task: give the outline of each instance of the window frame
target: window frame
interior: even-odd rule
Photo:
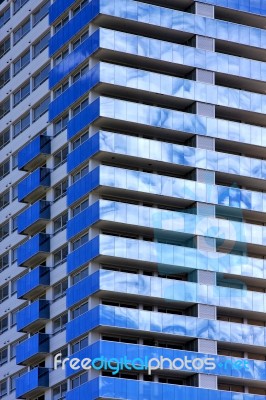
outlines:
[[[22,86],[13,93],[13,108],[14,108],[18,105],[25,99],[30,95],[31,91],[30,79],[27,82],[22,85]],[[17,100],[16,97],[16,96],[18,96]],[[26,91],[24,90],[27,89]]]
[[[1,138],[0,145],[0,150],[6,146],[10,141],[10,128],[6,128],[8,129],[2,131],[0,134],[0,140]]]
[[[32,91],[36,90],[39,86],[41,86],[49,77],[49,73],[51,69],[50,66],[50,64],[48,64],[42,68],[37,74],[33,75],[32,84]],[[35,81],[38,78],[41,80],[37,82],[37,85]],[[46,72],[48,71],[48,73]],[[47,71],[46,70],[47,68]]]
[[[0,164],[0,181],[6,177],[10,172],[10,160],[9,158],[7,159]]]
[[[8,67],[1,72],[0,79],[0,89],[1,89],[10,81],[11,75],[11,70],[10,66]]]
[[[28,65],[30,64],[31,60],[31,52],[30,48],[20,56],[17,60],[13,62],[13,77],[15,76],[21,71]],[[16,67],[19,62],[19,69],[15,69],[18,67]],[[26,61],[23,60],[25,59]]]
[[[32,27],[36,26],[36,25],[44,19],[49,13],[49,8],[51,4],[51,2],[52,1],[48,0],[46,2],[42,4],[40,8],[32,14]],[[37,20],[37,22],[35,19],[37,14],[40,14],[40,16]]]
[[[15,123],[13,125],[13,138],[15,138],[18,136],[27,129],[30,125],[30,111],[29,111]],[[16,133],[16,127],[19,126],[19,129]],[[26,125],[25,123],[26,120]]]
[[[65,296],[66,292],[66,291],[68,288],[68,279],[66,278],[62,280],[55,285],[53,287],[53,301],[55,301]],[[59,291],[57,294],[55,294],[55,291],[58,287]]]
[[[63,164],[66,163],[67,159],[68,151],[68,145],[64,146],[55,153],[54,152],[53,158],[54,166],[54,170],[58,168]],[[61,159],[56,163],[57,162],[55,162],[57,157]]]
[[[54,336],[55,335],[63,331],[66,329],[66,325],[68,322],[68,312],[64,312],[66,313],[63,313],[59,316],[54,319],[53,322],[53,326],[52,331]],[[60,321],[59,326],[59,328],[55,328],[54,324],[59,320]],[[66,318],[66,321],[64,322],[62,322],[63,317],[64,318]]]
[[[41,101],[36,105],[34,106],[32,110],[33,112],[33,122],[35,122],[40,118],[47,112],[48,112],[50,103],[50,94],[47,96]]]
[[[68,185],[68,180],[69,179],[65,178],[56,185],[54,186],[53,191],[53,201],[55,202],[62,198],[62,197],[66,196]],[[55,197],[55,191],[60,185],[60,190],[61,194],[59,196]],[[66,183],[65,191],[63,185],[65,185]]]
[[[68,253],[68,245],[66,245],[62,247],[55,252],[53,254],[53,267],[55,268],[60,265],[66,262],[67,257]],[[59,261],[55,263],[55,255],[56,257],[59,252],[60,254],[60,261]],[[65,257],[61,257],[64,256],[64,252],[66,252],[66,253]]]
[[[32,59],[34,59],[40,54],[48,47],[50,38],[50,31],[48,31],[37,41],[32,45]],[[36,50],[36,46],[39,46],[37,45],[41,45],[39,50],[37,52]],[[43,43],[44,43],[44,46],[40,44]]]
[[[10,20],[11,16],[10,4],[8,7],[1,12],[0,17],[0,29]],[[2,17],[2,21],[1,23],[1,19]]]
[[[8,283],[0,287],[0,304],[2,303],[9,298],[9,285]]]
[[[26,3],[30,0],[14,0],[14,16]],[[16,4],[20,4],[19,5],[17,9]]]
[[[54,123],[54,136],[56,136],[60,134],[62,132],[67,128],[67,125],[69,121],[69,115],[68,113],[64,115]],[[59,128],[59,129],[57,128],[58,126]]]
[[[25,36],[30,32],[31,28],[31,22],[30,17],[23,22],[24,23],[19,24],[18,28],[13,32],[13,46],[14,46]],[[18,34],[18,37],[15,36]]]
[[[66,229],[68,218],[68,213],[67,211],[63,213],[56,218],[54,219],[53,224],[53,234],[55,235],[65,229]],[[57,228],[55,228],[56,223],[57,224],[59,224]]]
[[[11,48],[11,40],[9,35],[7,38],[3,40],[0,44],[0,60]],[[3,48],[3,52],[1,54],[1,48]]]

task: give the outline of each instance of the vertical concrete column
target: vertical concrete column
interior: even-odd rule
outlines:
[[[205,270],[194,270],[189,279],[203,285],[216,285],[216,272]],[[198,304],[192,309],[192,314],[199,318],[204,319],[217,320],[217,311],[215,306],[203,304]],[[202,388],[217,389],[217,377],[213,375],[198,373],[193,378],[193,384]],[[196,339],[192,345],[197,352],[210,354],[217,354],[217,342],[214,340]],[[216,252],[216,240],[207,236],[195,236],[195,243],[198,250]],[[198,182],[213,185],[215,184],[215,172],[205,170],[200,168],[196,168],[194,174],[194,179]],[[195,102],[193,111],[198,115],[215,118],[215,105],[202,102]],[[193,147],[214,151],[215,149],[215,139],[210,137],[195,135],[193,142]],[[215,84],[215,72],[203,70],[196,68],[193,75],[195,81],[213,85]],[[208,218],[215,218],[215,205],[197,202],[195,205],[195,213],[200,216]],[[194,39],[194,43],[195,47],[208,51],[215,51],[215,42],[212,38],[196,35]],[[211,5],[195,2],[194,9],[195,14],[210,18],[214,18],[214,7]]]

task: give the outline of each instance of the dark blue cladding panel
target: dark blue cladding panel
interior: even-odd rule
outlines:
[[[18,216],[18,223],[17,221],[18,229],[18,233],[23,233],[23,231],[30,227],[41,220],[46,220],[46,221],[50,219],[50,203],[46,201],[40,200],[33,204],[28,208],[20,214]]]
[[[79,46],[72,52],[63,60],[56,66],[51,70],[49,78],[49,85],[51,89],[61,80],[70,73],[80,64],[99,48],[100,36],[100,31],[98,30],[94,33]]]
[[[49,13],[49,21],[50,25],[66,11],[71,5],[75,3],[75,0],[57,0],[50,6]]]
[[[40,320],[46,319],[46,320],[50,318],[50,308],[49,301],[47,300],[38,300],[25,307],[17,313],[17,330],[20,331],[27,330],[29,327],[31,325],[38,322]]]
[[[100,147],[100,136],[99,132],[93,136],[80,145],[80,146],[70,153],[67,158],[67,172],[70,173],[77,167],[92,156],[93,155],[99,151]]]
[[[85,128],[101,115],[99,115],[100,111],[100,98],[98,98],[92,103],[83,110],[75,117],[69,121],[67,128],[68,134],[68,140],[70,140],[80,131]]]
[[[84,75],[75,83],[66,90],[56,99],[50,103],[49,108],[49,119],[51,120],[55,119],[58,115],[62,113],[87,92],[91,90],[99,82],[100,78],[100,64],[98,64],[91,69]]]
[[[82,231],[87,228],[92,224],[99,220],[100,216],[100,205],[98,201],[81,212],[67,223],[67,240],[69,240],[78,234]]]
[[[66,295],[67,307],[68,308],[72,307],[76,304],[82,300],[86,298],[93,293],[94,293],[99,290],[100,286],[100,277],[101,273],[103,270],[99,271],[97,271],[83,279],[76,284],[67,289]]]
[[[27,266],[27,263],[32,259],[37,256],[41,253],[49,253],[50,251],[50,235],[43,233],[38,233],[27,241],[19,246],[18,249],[18,254],[17,259],[18,265],[23,266],[23,265]]]
[[[50,269],[46,267],[40,266],[38,266],[22,277],[17,281],[17,297],[20,298],[27,298],[26,296],[29,294],[34,292],[43,287],[48,286],[49,286],[50,282]]]
[[[37,159],[40,158],[43,160],[42,155],[49,155],[50,153],[50,137],[49,137],[45,135],[38,135],[24,147],[18,152],[18,169],[23,170],[32,170],[31,165],[34,161],[34,159],[37,164]]]
[[[67,260],[67,273],[69,274],[74,271],[78,268],[84,265],[89,262],[94,258],[99,255],[99,236],[98,236],[83,245],[73,252],[68,255]]]
[[[37,367],[28,372],[27,372],[16,380],[16,398],[20,399],[21,398],[28,398],[28,397],[31,393],[32,392],[40,390],[42,388],[48,388],[49,386],[49,369],[47,368],[39,368]]]
[[[49,334],[44,334],[38,333],[18,344],[16,348],[16,360],[17,364],[22,364],[26,361],[34,357],[40,353],[49,353]]]
[[[51,58],[54,53],[60,49],[65,43],[69,42],[72,38],[95,18],[99,13],[99,0],[94,0],[86,6],[74,17],[64,26],[50,39],[49,48],[49,54]]]
[[[100,168],[98,167],[94,169],[94,170],[87,174],[72,185],[67,189],[67,199],[68,207],[69,207],[78,200],[94,189],[99,185],[100,181]]]
[[[42,188],[46,188],[50,186],[50,170],[46,168],[38,168],[30,174],[23,179],[23,180],[19,182],[18,187],[18,200],[24,202],[22,201],[27,201],[27,199],[30,195],[35,193]]]

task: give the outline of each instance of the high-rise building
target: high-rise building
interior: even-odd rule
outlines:
[[[266,171],[266,2],[262,0],[54,0],[0,0],[0,105],[0,183],[0,398],[10,400],[94,400],[98,399],[159,400],[266,400]]]

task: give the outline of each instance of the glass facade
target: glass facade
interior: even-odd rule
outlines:
[[[0,210],[0,302],[2,309],[0,320],[0,398],[5,400],[90,400],[107,399],[134,400],[262,400],[266,398],[266,157],[266,58],[266,6],[262,0],[42,0],[34,3],[30,0],[0,1],[0,17],[3,33],[0,44],[2,105],[2,115],[0,178],[2,186]]]

